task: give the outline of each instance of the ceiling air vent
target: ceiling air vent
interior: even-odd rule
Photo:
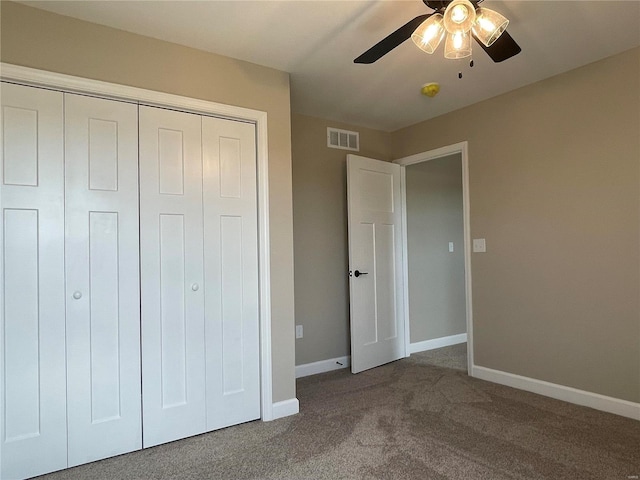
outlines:
[[[335,148],[355,151],[359,151],[359,133],[351,131],[344,130],[328,127],[327,130],[327,146],[331,148]]]

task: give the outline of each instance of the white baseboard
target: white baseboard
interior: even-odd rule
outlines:
[[[297,398],[293,398],[287,400],[273,403],[272,408],[272,416],[271,420],[275,420],[281,418],[293,415],[299,413],[299,402]]]
[[[640,421],[640,403],[636,403],[552,383],[518,375],[473,365],[471,376],[481,379],[542,395],[553,398],[634,419]]]
[[[467,333],[454,335],[413,343],[411,343],[409,349],[410,353],[416,353],[420,352],[444,347],[467,342],[467,334]]]
[[[296,378],[299,378],[340,369],[350,367],[350,356],[344,356],[301,365],[297,365],[295,368],[295,374]]]

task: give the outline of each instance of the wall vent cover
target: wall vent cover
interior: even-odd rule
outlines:
[[[327,146],[331,148],[335,148],[354,151],[359,151],[359,133],[351,131],[327,127]]]

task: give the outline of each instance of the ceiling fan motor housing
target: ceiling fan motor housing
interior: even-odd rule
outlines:
[[[429,8],[438,12],[444,11],[449,4],[450,4],[452,0],[423,0],[423,3]],[[478,5],[484,0],[470,0],[476,9]]]

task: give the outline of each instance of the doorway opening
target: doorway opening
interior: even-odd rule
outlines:
[[[405,338],[407,354],[437,349],[467,343],[465,368],[470,372],[473,359],[471,317],[471,287],[467,143],[458,144],[396,160],[402,167],[404,228],[405,294]],[[464,355],[464,348],[452,347],[444,354],[454,356]]]

